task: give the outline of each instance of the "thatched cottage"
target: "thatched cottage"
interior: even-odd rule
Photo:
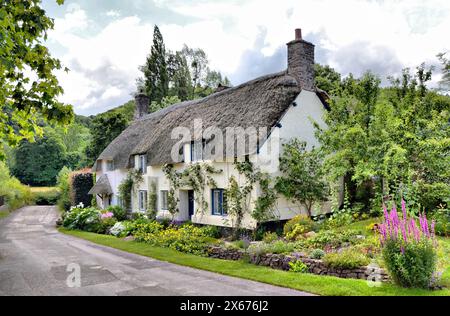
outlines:
[[[139,170],[142,175],[141,181],[134,183],[129,207],[131,212],[147,212],[150,208],[156,210],[158,217],[172,217],[176,220],[221,226],[232,226],[234,222],[227,210],[227,191],[230,187],[230,179],[235,179],[242,188],[247,184],[247,177],[236,169],[236,161],[251,161],[255,169],[276,177],[281,144],[293,138],[299,138],[307,142],[309,147],[318,145],[314,132],[313,121],[323,126],[322,116],[327,107],[325,93],[315,88],[314,71],[314,45],[302,39],[301,29],[296,29],[294,40],[288,43],[288,67],[286,71],[261,77],[232,88],[222,87],[215,93],[203,99],[179,103],[154,113],[148,114],[149,98],[144,95],[137,95],[135,121],[106,148],[98,158],[94,167],[97,181],[90,193],[97,196],[98,205],[105,207],[112,205],[124,205],[120,198],[119,187],[131,170]],[[279,220],[285,220],[305,211],[301,206],[292,204],[280,196],[274,205],[274,213]],[[260,185],[256,182],[247,198],[246,211],[242,219],[242,227],[254,228],[257,221],[250,215],[255,202],[262,193]],[[175,184],[172,175],[193,167],[193,165],[209,166],[215,172]]]

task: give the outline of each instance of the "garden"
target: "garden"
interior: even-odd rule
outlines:
[[[64,215],[60,223],[65,231],[82,231],[109,236],[128,243],[138,243],[147,247],[154,247],[205,258],[216,258],[224,262],[235,261],[247,264],[263,266],[276,270],[283,270],[293,274],[329,276],[350,279],[363,279],[374,284],[380,283],[393,285],[399,288],[419,288],[438,293],[450,286],[450,246],[448,224],[448,211],[444,210],[447,217],[442,223],[442,215],[428,219],[425,214],[415,215],[407,209],[406,204],[403,200],[399,211],[394,205],[391,210],[385,208],[381,210],[382,216],[362,220],[359,218],[348,222],[348,217],[340,213],[326,219],[315,218],[314,220],[305,215],[298,215],[286,223],[282,231],[258,233],[241,230],[238,239],[233,231],[224,234],[224,230],[213,226],[201,226],[190,223],[173,223],[168,220],[156,221],[138,213],[129,218],[121,207],[111,207],[102,211],[92,207],[85,208],[81,205],[74,207]],[[341,225],[342,221],[346,221],[346,225]]]

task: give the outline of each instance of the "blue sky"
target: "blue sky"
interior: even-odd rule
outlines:
[[[286,43],[293,39],[295,28],[302,27],[304,37],[316,45],[316,61],[331,65],[345,75],[351,72],[358,75],[370,69],[384,79],[387,75],[398,74],[404,66],[413,68],[423,62],[438,66],[436,55],[441,52],[450,50],[450,2],[446,0],[419,1],[415,0],[316,0],[312,1],[296,0],[191,0],[67,0],[63,6],[58,6],[55,0],[44,0],[43,4],[49,15],[55,19],[55,29],[49,33],[48,45],[53,55],[59,58],[71,71],[67,74],[59,72],[58,77],[65,91],[61,100],[74,106],[76,113],[86,115],[98,113],[117,106],[129,100],[135,88],[135,80],[139,75],[138,66],[143,64],[150,49],[154,24],[159,24],[168,49],[177,50],[185,43],[189,46],[203,48],[207,53],[212,67],[227,75],[235,85],[258,76],[286,69]],[[435,85],[440,78],[437,71],[433,79]]]

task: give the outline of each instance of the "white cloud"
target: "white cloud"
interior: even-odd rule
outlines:
[[[165,39],[167,48],[173,50],[180,49],[184,42],[192,47],[201,47],[206,51],[213,67],[238,80],[250,79],[258,70],[275,69],[283,55],[284,45],[294,37],[293,30],[301,26],[305,38],[315,40],[317,57],[344,72],[362,72],[364,67],[374,68],[385,75],[384,71],[395,72],[398,67],[413,67],[424,61],[436,63],[435,54],[450,48],[450,41],[447,35],[450,28],[450,3],[445,0],[420,1],[416,0],[380,1],[290,0],[206,1],[192,2],[173,0],[159,0],[153,2],[159,7],[190,18],[191,23],[158,22]],[[72,103],[78,113],[93,113],[116,106],[129,99],[135,88],[135,79],[140,75],[138,68],[145,60],[151,44],[153,24],[165,18],[155,16],[150,20],[143,20],[139,17],[140,11],[136,9],[135,16],[126,16],[114,8],[108,7],[103,15],[115,19],[106,19],[102,25],[78,5],[70,4],[62,18],[56,19],[55,31],[50,33],[50,47],[58,45],[65,49],[58,57],[72,70],[69,74],[59,74],[65,92],[64,101]],[[264,65],[270,59],[273,64]]]
[[[110,10],[106,12],[105,15],[109,17],[117,17],[121,16],[120,12],[115,10]]]

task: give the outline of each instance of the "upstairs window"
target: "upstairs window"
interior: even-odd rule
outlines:
[[[146,156],[144,155],[139,155],[138,158],[138,169],[142,174],[146,174],[147,166]]]
[[[113,171],[114,169],[114,161],[110,160],[106,162],[106,167],[107,171]]]
[[[212,192],[212,214],[215,215],[223,216],[227,215],[227,210],[226,191],[223,189],[213,189]]]
[[[198,161],[202,161],[204,158],[204,154],[206,145],[206,141],[204,138],[201,143],[197,141],[191,141],[190,151],[191,157],[191,161],[193,162]]]

